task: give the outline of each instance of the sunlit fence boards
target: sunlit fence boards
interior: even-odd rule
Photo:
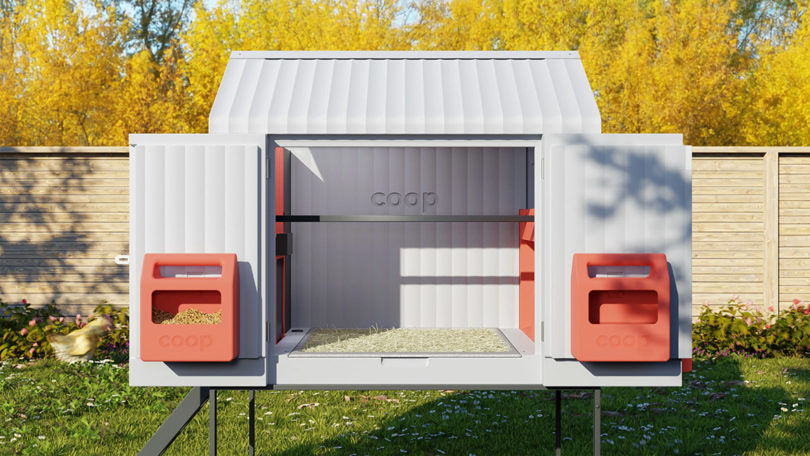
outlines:
[[[16,303],[24,299],[36,306],[55,301],[65,313],[89,314],[97,304],[104,302],[119,306],[128,305],[128,267],[114,264],[114,257],[128,252],[128,148],[68,147],[34,147],[16,148],[0,147],[0,300]]]
[[[699,305],[705,302],[710,305],[725,302],[733,295],[739,295],[741,299],[760,303],[764,301],[765,273],[763,268],[765,257],[765,199],[764,158],[762,154],[699,154],[693,150],[693,303]]]
[[[810,149],[804,154],[779,155],[779,211],[778,215],[779,231],[779,300],[781,310],[789,307],[794,299],[799,299],[806,303],[810,303]]]
[[[750,302],[764,311],[771,306],[776,310],[788,309],[795,299],[810,301],[810,196],[810,148],[740,147],[694,147],[693,153],[693,313],[698,314],[701,305],[720,306],[736,295],[743,302]]]

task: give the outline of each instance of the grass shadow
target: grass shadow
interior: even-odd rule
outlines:
[[[743,370],[739,360],[725,359],[714,363],[697,361],[695,372],[684,375],[684,388],[607,388],[603,389],[602,446],[604,454],[764,454],[795,454],[810,448],[810,438],[801,432],[808,424],[807,417],[781,411],[782,406],[790,409],[798,400],[797,395],[810,391],[810,384],[806,370],[792,371],[797,390],[779,386],[781,372],[758,374],[757,360],[747,361]],[[258,453],[287,456],[317,454],[351,455],[376,454],[409,454],[428,455],[451,454],[553,454],[554,440],[553,391],[465,391],[450,393],[401,412],[392,410],[376,427],[360,433],[345,425],[347,415],[334,417],[331,425],[341,431],[326,439],[312,439],[292,445],[287,434],[285,448],[273,448],[271,434],[260,432]],[[589,454],[592,443],[592,398],[588,391],[568,393],[563,405],[563,454]],[[373,414],[380,406],[371,399],[357,408],[359,414]],[[312,409],[300,419],[320,420],[324,418]],[[304,392],[299,400],[306,401],[313,399]],[[809,364],[807,360],[793,360],[799,363]],[[347,394],[377,394],[352,392]]]

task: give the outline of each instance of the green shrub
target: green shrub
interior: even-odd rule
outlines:
[[[99,359],[105,358],[110,359],[118,363],[128,362],[129,354],[129,317],[128,308],[112,308],[112,306],[106,304],[95,307],[94,314],[99,315],[109,315],[113,321],[115,326],[113,330],[102,338],[100,345],[95,357]]]
[[[723,307],[716,311],[704,305],[698,320],[693,326],[693,356],[699,358],[707,357],[712,358],[733,355],[761,357],[786,356],[802,356],[810,354],[810,307],[802,305],[799,300],[795,300],[791,308],[777,315],[762,313],[760,307],[741,303],[735,296]],[[773,306],[768,309],[773,312]]]
[[[76,315],[73,319],[63,316],[53,302],[41,308],[33,308],[25,299],[19,304],[10,304],[0,301],[0,360],[27,358],[43,358],[53,355],[53,349],[46,339],[48,333],[66,334],[85,325],[92,318]],[[103,304],[96,307],[93,315],[109,315],[115,324],[115,329],[103,338],[96,354],[96,358],[110,358],[117,362],[125,362],[128,357],[128,309],[114,309],[109,305]]]

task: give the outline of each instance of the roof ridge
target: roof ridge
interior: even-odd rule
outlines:
[[[521,50],[499,51],[319,51],[264,51],[252,50],[244,51],[239,50],[231,52],[230,59],[365,59],[390,59],[394,60],[409,59],[419,60],[430,59],[449,59],[453,60],[464,59],[580,59],[578,51],[543,51]]]

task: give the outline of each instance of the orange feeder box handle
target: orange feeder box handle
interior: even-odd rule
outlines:
[[[575,254],[573,258],[571,282],[571,307],[572,353],[577,360],[587,362],[657,362],[670,360],[670,278],[665,254],[660,253],[645,254]],[[590,277],[589,266],[647,266],[651,269],[647,277]]]
[[[236,254],[145,254],[140,285],[140,321],[141,329],[140,352],[142,361],[210,361],[227,362],[237,357],[239,352],[239,280]],[[166,312],[175,313],[192,308],[209,313],[221,311],[221,321],[216,324],[159,324],[152,321],[152,311],[155,307]],[[222,269],[219,277],[162,277],[160,266],[218,266]]]

